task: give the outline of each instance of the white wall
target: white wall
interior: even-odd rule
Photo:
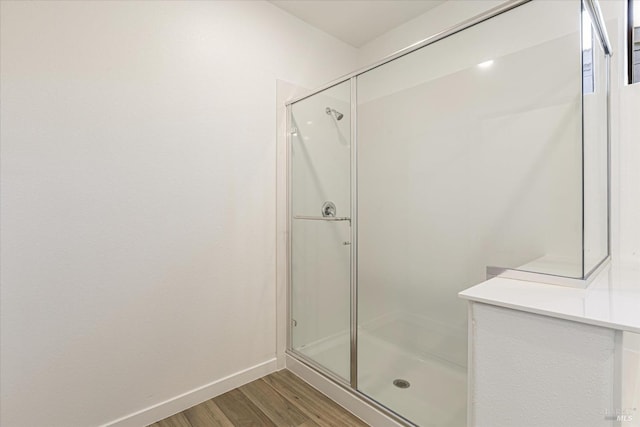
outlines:
[[[75,426],[107,423],[189,392],[257,365],[271,370],[276,352],[275,279],[276,78],[311,88],[355,68],[355,50],[264,2],[215,1],[145,2],[44,2],[1,2],[2,281],[1,309],[1,381],[3,426]]]

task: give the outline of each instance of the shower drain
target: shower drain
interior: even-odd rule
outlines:
[[[399,388],[404,389],[408,388],[410,387],[410,383],[406,380],[402,379],[396,379],[393,381],[393,385]]]

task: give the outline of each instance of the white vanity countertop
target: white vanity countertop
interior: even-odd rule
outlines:
[[[603,269],[587,288],[583,289],[496,277],[460,292],[459,296],[464,299],[574,321],[620,330],[640,333],[640,267],[622,267],[612,264]]]

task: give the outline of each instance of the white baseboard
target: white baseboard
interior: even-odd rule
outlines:
[[[349,392],[325,377],[289,355],[286,355],[286,367],[292,372],[337,403],[371,426],[382,427],[402,427],[402,425]]]
[[[118,419],[103,425],[102,427],[137,427],[146,426],[173,415],[200,403],[274,372],[277,370],[277,364],[276,357],[251,367],[192,390],[157,404]]]

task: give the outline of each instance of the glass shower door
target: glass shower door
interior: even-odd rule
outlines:
[[[581,96],[580,2],[530,2],[357,76],[358,299],[357,390],[419,426],[458,427],[466,425],[467,400],[467,305],[456,294],[487,279],[487,266],[501,266],[576,277],[582,277],[581,134]]]
[[[350,82],[347,81],[290,105],[290,201],[291,301],[290,305],[291,325],[290,341],[292,350],[344,380],[349,381],[350,351],[350,312],[351,228],[350,163],[351,159],[350,128]]]

